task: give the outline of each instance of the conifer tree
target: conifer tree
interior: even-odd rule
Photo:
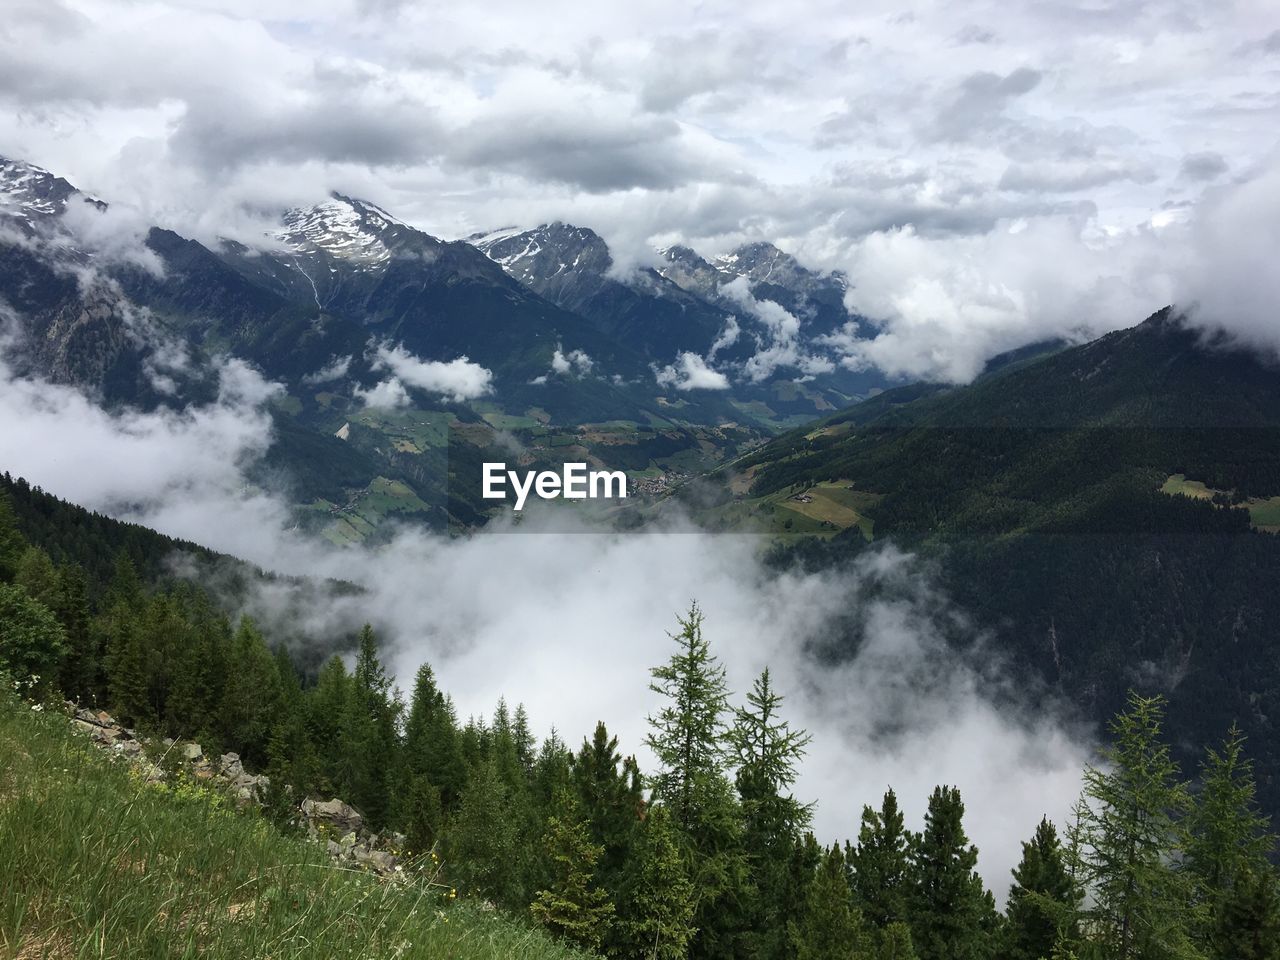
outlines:
[[[101,658],[97,643],[97,634],[92,628],[88,596],[88,586],[83,569],[77,564],[68,564],[59,569],[57,598],[53,611],[64,628],[68,646],[60,666],[59,683],[67,696],[78,701],[95,702],[100,691]]]
[[[909,907],[913,946],[920,960],[985,960],[990,954],[990,935],[995,919],[994,904],[976,871],[977,849],[970,844],[962,825],[964,808],[958,788],[941,786],[934,789],[926,812],[924,830],[913,845],[912,856],[913,885]]]
[[[1111,724],[1112,742],[1103,752],[1105,766],[1085,768],[1083,793],[1077,808],[1072,840],[1077,875],[1089,891],[1092,904],[1084,913],[1095,945],[1111,960],[1188,960],[1202,956],[1191,943],[1193,887],[1189,874],[1175,868],[1185,842],[1183,818],[1192,804],[1167,746],[1160,738],[1164,698],[1144,698],[1132,692],[1128,706]]]
[[[667,806],[681,840],[697,900],[694,924],[697,932],[690,954],[698,958],[735,956],[741,952],[735,938],[739,928],[746,890],[745,863],[740,844],[740,822],[732,787],[726,773],[727,691],[724,671],[702,634],[703,614],[694,603],[687,616],[679,618],[681,632],[671,636],[678,648],[666,665],[652,669],[651,690],[665,697],[665,704],[649,718],[650,731],[645,741],[657,758],[658,770],[652,781],[655,797]]]
[[[398,721],[402,708],[399,698],[392,691],[391,682],[378,656],[376,637],[370,625],[366,624],[360,634],[355,664],[339,737],[340,746],[349,755],[344,767],[350,802],[358,808],[375,831],[385,826],[392,811],[392,795],[399,760]]]
[[[1275,836],[1269,832],[1269,819],[1259,810],[1251,761],[1243,753],[1245,737],[1234,724],[1219,751],[1209,747],[1201,764],[1200,792],[1187,818],[1187,838],[1183,864],[1195,880],[1205,911],[1204,930],[1217,930],[1225,902],[1233,894],[1236,877],[1247,871],[1260,878],[1271,871],[1267,857],[1275,850]]]
[[[0,584],[11,582],[17,571],[18,561],[27,545],[18,528],[17,520],[12,507],[12,502],[7,490],[0,489]]]
[[[806,733],[794,730],[779,717],[783,699],[772,686],[767,668],[757,677],[747,697],[747,705],[735,711],[735,721],[727,736],[737,767],[736,779],[740,803],[750,893],[745,917],[749,930],[745,950],[759,958],[783,958],[787,952],[786,917],[790,905],[787,893],[791,856],[811,818],[811,807],[800,803],[789,791],[796,779],[796,766],[811,738]]]
[[[582,747],[572,762],[572,780],[590,837],[603,850],[599,866],[602,884],[616,896],[620,875],[628,860],[637,835],[643,803],[637,768],[633,759],[623,761],[618,750],[618,739],[610,736],[604,723],[597,722],[591,741],[584,740]]]
[[[880,811],[864,805],[857,845],[849,849],[847,858],[856,899],[865,919],[875,928],[884,928],[893,922],[906,920],[910,875],[909,838],[895,792],[890,788],[885,792]]]
[[[1213,960],[1280,960],[1280,901],[1277,896],[1275,876],[1271,869],[1244,866],[1234,875],[1231,888],[1221,900],[1215,916],[1207,954]]]
[[[893,921],[875,934],[876,946],[872,955],[875,960],[917,960],[911,937],[909,925],[903,921]]]
[[[51,610],[55,609],[57,604],[58,586],[57,571],[48,554],[40,548],[32,546],[27,548],[19,555],[13,582],[24,589],[29,596]]]
[[[448,825],[446,837],[446,867],[459,890],[490,898],[502,905],[513,908],[524,907],[517,900],[517,839],[515,825],[509,815],[506,789],[492,758],[477,763],[462,797],[458,812]]]
[[[614,906],[606,892],[595,883],[595,868],[603,849],[590,841],[586,827],[577,817],[574,803],[567,793],[562,792],[557,799],[554,812],[548,820],[541,847],[549,865],[550,882],[537,892],[530,909],[534,919],[563,939],[588,950],[598,951],[613,920]]]
[[[1042,960],[1051,956],[1059,942],[1074,942],[1078,937],[1078,910],[1082,894],[1071,875],[1054,826],[1046,817],[1040,822],[1032,839],[1022,843],[1022,859],[1013,872],[1014,879],[1007,904],[1007,922],[1002,930],[1000,956],[1002,960]]]
[[[19,586],[0,583],[0,669],[19,680],[30,680],[38,677],[40,686],[48,685],[54,678],[65,646],[65,635],[62,627],[49,609],[29,595]]]
[[[677,834],[668,811],[661,806],[650,809],[641,829],[635,855],[629,863],[625,897],[619,901],[619,955],[649,960],[685,960],[689,954],[689,945],[694,935],[695,890],[686,870]]]
[[[837,845],[833,845],[826,853],[818,870],[809,882],[799,918],[789,922],[789,934],[797,960],[861,960],[868,956],[869,940],[861,915],[856,906],[847,879],[843,854]]]
[[[223,737],[226,744],[250,764],[265,764],[269,761],[268,745],[278,714],[281,695],[281,682],[275,660],[253,621],[245,616],[233,636],[227,660],[227,672],[219,716]]]

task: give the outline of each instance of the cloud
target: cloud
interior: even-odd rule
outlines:
[[[1280,301],[1280,277],[1274,268],[1274,252],[1280,248],[1280,152],[1240,182],[1210,191],[1194,211],[1185,229],[1188,238],[1181,254],[1184,264],[1177,272],[1176,289],[1178,302],[1193,309],[1193,319],[1207,328],[1224,332],[1238,341],[1280,357],[1280,330],[1276,306]]]
[[[314,372],[303,377],[301,382],[311,385],[317,385],[332,382],[343,379],[347,376],[353,357],[349,355],[334,357],[329,364]]]
[[[719,293],[743,309],[764,327],[765,336],[756,338],[760,348],[743,366],[743,373],[750,382],[757,383],[766,380],[780,368],[796,368],[807,374],[829,373],[836,367],[829,359],[809,353],[800,342],[801,320],[776,302],[768,300],[757,300],[751,291],[749,278],[741,275],[728,283],[720,286]],[[712,356],[717,347],[713,345]]]
[[[1089,338],[1110,330],[1130,326],[1170,301],[1174,290],[1160,239],[1149,231],[1117,238],[1098,236],[1090,220],[1041,219],[1003,224],[984,236],[928,239],[909,228],[872,235],[855,248],[846,308],[880,325],[875,337],[863,338],[852,323],[827,343],[843,355],[843,364],[856,370],[872,365],[890,374],[955,382],[971,381],[989,357],[1024,344],[1052,337]]]
[[[728,316],[724,326],[711,346],[707,355],[708,361],[713,360],[715,356],[720,350],[729,348],[737,342],[741,329],[736,317]]]
[[[581,349],[572,350],[568,354],[564,353],[561,345],[557,344],[551,363],[551,371],[558,375],[569,375],[576,369],[578,377],[590,374],[595,364],[593,360]]]
[[[1040,72],[1027,67],[1020,67],[1005,75],[984,71],[976,72],[964,78],[948,101],[938,112],[933,122],[930,134],[937,139],[961,141],[989,135],[993,129],[1005,124],[1004,111],[1011,102],[1035,89],[1043,76]]]
[[[1211,151],[1189,154],[1184,156],[1180,168],[1180,176],[1186,180],[1197,181],[1207,181],[1214,180],[1226,173],[1228,169],[1228,164],[1221,154]]]
[[[381,390],[383,400],[391,400],[397,393],[397,388],[389,385],[396,384],[401,393],[406,386],[445,396],[455,403],[478,398],[491,392],[493,376],[491,371],[463,356],[447,362],[422,360],[402,347],[381,343],[373,347],[371,365],[374,370],[387,370],[394,374],[394,378],[379,385],[374,391]]]
[[[394,409],[408,406],[411,402],[409,395],[403,384],[398,378],[393,377],[379,382],[373,387],[367,389],[359,385],[354,386],[353,394],[362,400],[366,408],[375,409]]]
[[[711,368],[703,358],[693,352],[682,352],[673,363],[660,368],[654,367],[655,379],[660,386],[671,387],[680,391],[685,391],[698,389],[723,390],[730,388],[728,378],[722,373]]]
[[[1019,844],[1044,813],[1065,821],[1089,744],[1049,699],[1022,698],[973,629],[914,558],[886,548],[848,568],[823,574],[779,573],[764,564],[758,537],[697,534],[679,524],[647,534],[604,533],[576,525],[554,532],[534,510],[518,530],[502,525],[470,538],[448,539],[405,528],[379,548],[338,548],[299,533],[283,500],[244,481],[244,473],[270,443],[270,421],[261,406],[277,389],[241,363],[222,365],[219,399],[184,413],[104,412],[73,390],[18,379],[0,368],[0,414],[12,428],[0,435],[0,460],[8,470],[80,503],[245,557],[267,569],[352,581],[366,591],[356,596],[280,580],[261,585],[244,607],[280,636],[351,634],[372,617],[400,686],[407,687],[418,665],[430,661],[463,715],[488,713],[500,695],[526,704],[538,732],[555,728],[572,743],[602,718],[649,770],[653,761],[643,752],[644,717],[656,708],[647,672],[670,656],[673,619],[696,596],[707,615],[707,634],[725,664],[737,699],[766,664],[786,696],[786,716],[815,735],[796,789],[801,799],[817,801],[816,828],[825,842],[854,837],[862,803],[876,803],[887,785],[894,785],[915,827],[934,783],[959,784],[968,805],[966,828],[982,849],[981,868],[1000,896]],[[829,639],[839,631],[854,644],[833,657]]]

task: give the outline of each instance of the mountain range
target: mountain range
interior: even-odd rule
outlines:
[[[451,242],[429,235],[370,202],[336,193],[305,209],[283,211],[276,226],[253,245],[224,239],[206,243],[134,220],[50,172],[16,160],[0,160],[0,286],[19,331],[7,358],[16,371],[86,388],[110,403],[148,408],[206,401],[216,394],[215,358],[231,356],[247,360],[287,391],[272,407],[277,440],[263,468],[290,478],[296,502],[315,508],[303,516],[341,539],[374,534],[386,515],[369,505],[393,500],[390,512],[441,527],[483,523],[487,507],[447,481],[450,468],[479,461],[513,431],[533,464],[548,451],[659,477],[697,473],[786,427],[880,390],[888,381],[877,374],[855,373],[813,353],[822,336],[849,319],[840,302],[843,278],[808,271],[776,248],[747,247],[693,279],[666,267],[614,275],[607,245],[593,231],[556,224]],[[784,331],[758,318],[760,304],[793,313]],[[779,267],[762,269],[770,255]]]

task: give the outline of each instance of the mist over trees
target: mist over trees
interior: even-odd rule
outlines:
[[[646,743],[656,763],[644,772],[602,721],[574,745],[557,732],[538,742],[523,708],[500,701],[489,716],[461,718],[428,664],[419,667],[407,696],[389,677],[372,628],[352,639],[352,660],[334,656],[317,671],[304,671],[248,618],[232,623],[192,584],[157,585],[120,549],[111,564],[58,563],[20,535],[7,499],[0,499],[0,670],[35,698],[66,697],[112,711],[121,721],[156,734],[198,740],[208,753],[234,749],[247,765],[269,774],[277,800],[266,811],[286,830],[301,798],[338,796],[357,807],[374,830],[399,832],[464,897],[481,898],[588,951],[620,958],[934,960],[1233,960],[1280,957],[1280,897],[1271,860],[1276,841],[1259,807],[1245,736],[1235,727],[1206,752],[1194,782],[1185,779],[1162,735],[1164,702],[1135,694],[1111,724],[1109,743],[1084,773],[1082,793],[1070,823],[1025,825],[1031,831],[1007,889],[989,890],[976,869],[978,850],[965,833],[965,801],[954,785],[935,788],[918,833],[906,823],[893,789],[849,826],[854,839],[824,847],[810,831],[811,808],[792,793],[797,766],[811,739],[786,721],[786,700],[765,669],[742,697],[730,690],[696,603],[677,619],[668,657],[648,678],[656,699]]]

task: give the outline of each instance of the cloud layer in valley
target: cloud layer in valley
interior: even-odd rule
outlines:
[[[402,687],[420,663],[429,660],[464,714],[489,714],[500,695],[524,703],[542,734],[554,727],[574,745],[601,718],[643,762],[644,717],[656,707],[647,672],[670,654],[675,617],[695,597],[707,615],[707,631],[739,697],[766,664],[788,697],[788,715],[815,735],[797,791],[817,803],[816,828],[826,840],[855,836],[860,809],[894,785],[916,825],[934,783],[958,783],[968,803],[967,828],[982,850],[982,870],[1001,897],[1019,845],[1043,813],[1064,818],[1075,795],[1088,744],[1048,700],[1034,709],[1007,690],[1000,665],[915,559],[887,548],[844,570],[818,575],[781,574],[765,569],[755,538],[696,534],[680,527],[636,535],[541,529],[535,513],[517,531],[503,526],[455,541],[405,529],[380,548],[336,548],[299,535],[282,499],[245,481],[244,472],[271,443],[271,424],[262,407],[276,389],[243,363],[225,361],[216,400],[180,413],[105,412],[70,388],[15,378],[0,366],[0,419],[13,426],[0,436],[0,464],[73,501],[238,555],[271,569],[353,581],[366,589],[362,596],[309,595],[303,605],[285,580],[262,586],[248,608],[269,626],[289,615],[288,632],[353,633],[366,618],[378,624]],[[838,625],[861,639],[856,655],[834,662],[815,658]],[[960,655],[945,640],[960,636],[976,652]]]

